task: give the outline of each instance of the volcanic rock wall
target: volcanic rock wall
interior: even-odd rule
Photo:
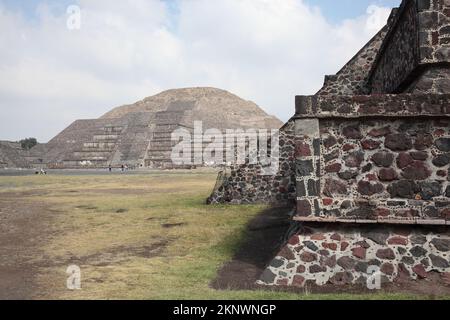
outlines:
[[[450,240],[450,233],[448,228],[422,228],[392,227],[381,226],[374,228],[366,228],[359,226],[336,227],[336,225],[316,225],[303,228],[297,235],[293,236],[277,255],[262,274],[258,284],[270,285],[304,287],[311,284],[322,285],[329,283],[336,285],[359,285],[372,289],[381,289],[384,284],[388,282],[423,279],[428,278],[432,272],[442,273],[442,281],[440,285],[450,284],[450,264],[449,260]]]
[[[314,96],[296,96],[296,114],[281,131],[289,130],[289,141],[294,149],[289,158],[281,157],[282,167],[289,168],[289,188],[280,188],[274,184],[261,183],[246,166],[236,168],[224,185],[211,196],[219,202],[266,202],[281,203],[280,199],[292,199],[292,189],[295,189],[296,210],[293,219],[303,230],[292,236],[261,276],[259,284],[302,287],[307,283],[343,285],[367,284],[374,272],[385,283],[401,279],[414,280],[426,278],[432,273],[441,273],[447,284],[450,278],[450,151],[450,45],[447,34],[450,22],[450,2],[443,0],[404,0],[399,9],[394,10],[386,26],[335,76],[327,76],[324,87]],[[240,182],[247,183],[251,181],[249,189],[242,188]],[[249,192],[260,189],[258,198]],[[434,284],[441,287],[445,282],[441,281]],[[285,150],[292,150],[284,144]]]

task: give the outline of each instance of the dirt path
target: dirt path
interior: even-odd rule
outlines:
[[[48,227],[51,216],[52,210],[43,204],[28,200],[21,195],[13,196],[9,193],[7,197],[0,197],[0,299],[4,300],[13,299],[31,299],[38,289],[35,282],[35,278],[38,272],[39,266],[45,265],[45,257],[40,249],[51,233]]]

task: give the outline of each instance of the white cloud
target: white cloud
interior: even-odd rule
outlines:
[[[365,15],[333,25],[327,21],[318,8],[307,6],[300,0],[180,0],[177,13],[170,11],[164,2],[157,0],[108,1],[104,0],[79,0],[82,11],[81,30],[72,32],[66,28],[66,14],[46,5],[39,6],[37,19],[28,19],[7,9],[0,4],[0,27],[2,34],[0,41],[0,139],[16,139],[26,136],[36,136],[42,141],[48,140],[72,121],[79,118],[95,118],[117,105],[133,102],[166,89],[193,86],[212,86],[230,90],[243,98],[253,100],[267,111],[285,120],[293,114],[295,94],[313,94],[321,87],[324,74],[335,73],[372,36],[381,28],[390,12],[388,8],[371,6]]]

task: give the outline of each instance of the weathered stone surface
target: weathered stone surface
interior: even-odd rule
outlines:
[[[390,167],[393,163],[394,159],[394,155],[392,153],[384,152],[378,152],[372,156],[372,160],[377,166],[382,167]]]
[[[442,194],[442,187],[440,183],[438,182],[423,182],[419,183],[421,191],[420,194],[422,199],[425,200],[431,200],[435,197],[441,196]]]
[[[432,245],[438,250],[444,252],[450,252],[450,239],[444,239],[434,238],[431,242]]]
[[[319,248],[311,241],[303,241],[303,244],[309,249],[313,251],[317,251]]]
[[[344,157],[345,165],[351,168],[358,168],[364,160],[364,152],[360,151],[355,151],[357,152],[353,152],[348,155]]]
[[[383,168],[378,172],[378,176],[381,182],[382,181],[391,181],[398,180],[398,175],[396,171],[394,169],[390,168]]]
[[[395,270],[394,265],[390,263],[384,263],[379,270],[385,274],[389,275],[393,275],[393,274]]]
[[[356,261],[353,259],[347,256],[343,256],[337,260],[337,264],[346,270],[350,270],[353,269],[356,264]]]
[[[416,246],[410,249],[410,253],[415,257],[420,257],[424,256],[427,252],[425,249],[419,246]]]
[[[414,147],[418,150],[424,150],[431,147],[433,144],[433,139],[432,135],[428,134],[418,134],[414,143]]]
[[[327,179],[324,187],[323,194],[329,197],[333,197],[335,195],[340,195],[347,194],[348,189],[346,184],[340,181],[333,179]]]
[[[343,135],[348,139],[361,139],[362,137],[362,135],[359,127],[355,125],[351,125],[353,126],[348,126],[343,129]]]
[[[420,190],[419,186],[413,181],[404,180],[400,180],[402,181],[395,182],[391,184],[388,188],[388,191],[393,199],[398,197],[401,198],[414,199],[416,195]]]
[[[358,171],[346,171],[338,173],[338,175],[341,179],[345,180],[349,180],[354,179],[359,175]]]
[[[372,195],[380,193],[384,191],[384,188],[382,184],[378,183],[371,183],[368,181],[364,181],[362,180],[358,182],[358,192],[363,195],[365,195],[372,196]]]
[[[435,166],[439,167],[443,167],[449,164],[450,162],[450,156],[447,154],[443,154],[435,157],[432,162]]]
[[[293,252],[287,247],[286,246],[282,249],[283,250],[279,252],[278,256],[286,258],[288,260],[295,260],[295,256]]]
[[[412,269],[415,274],[417,274],[418,277],[424,279],[425,277],[426,279],[428,275],[423,265],[419,264],[415,266],[414,265],[413,269]]]
[[[424,180],[430,177],[432,172],[431,171],[425,163],[420,161],[415,161],[412,163],[404,169],[402,175],[405,179],[412,180]]]
[[[441,139],[437,139],[435,143],[436,147],[441,151],[446,152],[450,152],[450,138],[439,138]]]
[[[376,252],[376,256],[381,259],[392,260],[396,259],[395,258],[395,254],[392,249],[388,248],[386,249],[380,249]]]
[[[355,271],[359,272],[366,273],[369,266],[370,265],[366,262],[359,261],[355,266]]]
[[[406,264],[409,265],[413,265],[415,261],[412,257],[404,256],[403,258],[402,256],[401,262]]]
[[[408,243],[409,242],[407,238],[398,236],[396,236],[389,239],[388,240],[388,244],[393,245],[401,245],[406,246]]]
[[[325,171],[331,173],[336,173],[340,171],[342,167],[343,166],[339,163],[333,163],[335,164],[331,164],[325,167]]]
[[[421,235],[418,235],[416,234],[411,236],[411,240],[412,244],[416,244],[421,245],[427,242],[427,238],[425,236]]]
[[[305,278],[299,275],[295,275],[293,278],[292,285],[295,287],[303,287],[305,282]]]
[[[334,276],[330,278],[330,283],[334,284],[335,285],[342,285],[351,284],[353,280],[353,275],[349,272],[338,272],[340,273],[336,273]]]
[[[371,240],[378,244],[383,245],[385,245],[387,240],[389,237],[389,232],[380,230],[379,231],[375,231],[363,232],[361,234],[362,236]]]
[[[361,247],[357,247],[352,249],[352,254],[356,257],[360,259],[365,259],[366,257],[366,248]]]
[[[278,268],[282,266],[283,264],[284,266],[284,262],[282,260],[278,259],[274,259],[274,261],[273,259],[270,265],[275,268]]]
[[[429,256],[431,260],[433,266],[439,268],[448,268],[450,267],[450,263],[448,261],[441,257],[433,254],[430,254]]]
[[[313,274],[316,273],[318,273],[325,272],[327,268],[325,266],[317,265],[313,265],[309,267],[309,272]]]
[[[412,164],[414,160],[409,153],[408,153],[403,152],[399,154],[396,161],[397,165],[400,169],[403,169]]]
[[[260,278],[261,281],[265,283],[269,284],[273,283],[276,277],[276,275],[269,269],[265,269]]]
[[[410,136],[406,134],[401,133],[399,134],[390,134],[386,136],[385,140],[385,144],[386,148],[387,148],[394,151],[403,151],[410,150],[412,147],[412,140]]]
[[[308,176],[312,174],[314,170],[313,164],[312,160],[297,160],[296,166],[296,170],[297,176]]]
[[[369,139],[365,139],[367,140],[361,141],[361,145],[364,150],[376,150],[381,144],[381,142],[380,141],[376,141]]]

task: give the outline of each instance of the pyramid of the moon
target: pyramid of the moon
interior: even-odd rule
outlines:
[[[172,148],[174,143],[171,139],[172,132],[178,128],[193,128],[195,121],[202,121],[203,130],[211,128],[221,129],[224,133],[226,129],[279,129],[283,123],[275,117],[267,114],[255,103],[241,99],[237,96],[226,91],[214,88],[186,88],[166,91],[133,104],[115,108],[98,119],[88,120],[77,120],[50,141],[46,146],[44,161],[50,168],[81,168],[115,166],[127,165],[133,167],[171,167],[172,162],[170,158]]]

